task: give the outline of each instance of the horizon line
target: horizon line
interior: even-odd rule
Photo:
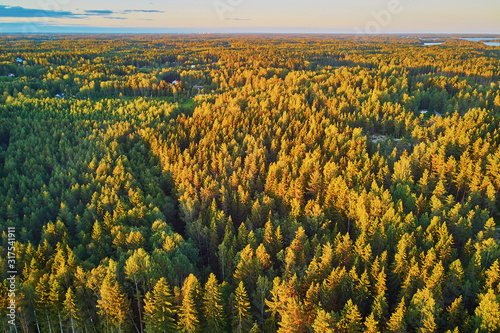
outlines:
[[[11,31],[2,32],[2,28],[0,28],[0,36],[5,35],[100,35],[169,35],[202,34],[225,35],[296,35],[327,35],[362,36],[373,36],[396,35],[411,35],[415,36],[420,35],[441,35],[445,36],[460,35],[485,35],[500,36],[500,32],[496,33],[490,32],[403,32],[371,32],[367,33],[361,32],[306,32],[284,31],[201,31],[164,31],[134,32],[130,31],[122,32],[117,31],[109,32],[86,31],[76,32],[55,32],[57,31],[35,32]],[[124,29],[112,28],[90,27],[90,29],[95,29],[122,30]],[[63,26],[56,26],[59,28],[68,28]],[[151,29],[149,28],[135,28],[138,29]],[[178,29],[176,28],[162,28],[165,29]]]

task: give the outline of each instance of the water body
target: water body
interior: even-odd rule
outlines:
[[[500,38],[468,38],[462,37],[461,39],[469,41],[473,41],[477,42],[481,41],[496,40],[500,39]]]
[[[463,37],[462,40],[464,40],[476,42],[481,42],[486,45],[491,46],[500,46],[500,42],[497,42],[500,38],[469,38]],[[496,41],[494,42],[487,42],[489,41]]]
[[[443,42],[424,42],[423,45],[426,46],[430,46],[439,45],[443,44]]]

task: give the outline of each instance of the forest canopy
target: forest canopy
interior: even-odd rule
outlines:
[[[18,332],[478,332],[500,331],[500,235],[495,226],[500,222],[500,48],[446,36],[440,46],[425,46],[421,37],[374,36],[212,35],[66,35],[8,36],[0,37],[0,230],[0,330],[8,332],[9,252],[15,247],[17,278],[15,324]],[[7,234],[15,227],[15,241]]]

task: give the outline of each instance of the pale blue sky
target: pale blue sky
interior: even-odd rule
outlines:
[[[394,32],[455,33],[500,33],[500,0],[396,0],[352,0],[348,1],[326,0],[178,0],[147,0],[143,2],[127,0],[88,0],[84,2],[75,0],[2,0],[0,7],[0,32],[181,32],[289,32],[390,33]]]

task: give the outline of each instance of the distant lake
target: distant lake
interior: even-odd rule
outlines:
[[[481,42],[486,45],[491,46],[500,46],[500,37],[496,38],[492,37],[478,38],[480,37],[462,37],[458,39],[476,42]],[[432,40],[442,39],[442,37],[428,37],[426,38],[421,38],[422,43],[423,41],[423,46],[434,46],[439,45],[444,43],[442,42],[437,42]]]
[[[475,42],[491,40],[496,40],[500,39],[500,38],[461,38],[461,39],[469,41],[475,41]]]

